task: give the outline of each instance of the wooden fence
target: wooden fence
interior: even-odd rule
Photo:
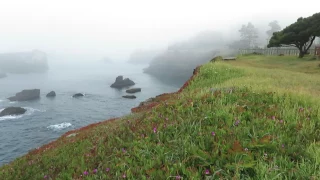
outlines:
[[[298,56],[299,54],[299,50],[296,48],[260,48],[262,49],[258,48],[260,49],[239,49],[239,54],[241,55],[246,54],[250,54],[254,53],[266,55],[281,55],[279,54],[288,55],[293,55]],[[310,48],[309,51],[310,54],[316,54],[316,48],[312,47],[314,48]]]

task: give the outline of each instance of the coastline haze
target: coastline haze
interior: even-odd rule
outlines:
[[[304,2],[305,8],[299,4],[276,1],[270,1],[258,4],[254,1],[237,1],[233,2],[225,1],[214,2],[206,0],[194,1],[149,1],[145,0],[131,1],[66,1],[58,0],[53,3],[37,0],[24,1],[14,0],[1,2],[0,11],[0,20],[1,24],[0,35],[0,52],[12,52],[29,51],[33,49],[39,49],[48,53],[58,53],[96,55],[106,55],[112,59],[124,61],[128,59],[129,55],[137,49],[160,49],[178,41],[184,40],[201,31],[212,30],[223,32],[224,36],[237,37],[240,26],[250,21],[254,24],[262,24],[266,27],[269,22],[277,19],[283,28],[301,16],[309,16],[318,10],[316,6],[310,6],[310,4],[317,4],[315,0]]]

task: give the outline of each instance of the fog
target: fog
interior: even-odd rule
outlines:
[[[122,0],[116,1],[104,0],[100,1],[96,0],[57,0],[53,1],[33,0],[12,0],[8,1],[1,1],[0,6],[0,52],[17,52],[38,49],[50,54],[79,54],[107,56],[114,60],[126,60],[135,49],[161,49],[175,42],[186,39],[204,30],[211,30],[220,31],[226,36],[237,38],[237,32],[240,26],[250,21],[257,26],[267,26],[268,22],[276,19],[283,28],[301,16],[309,16],[318,11],[316,0],[306,1],[300,3],[277,1],[273,0],[261,2],[245,0],[241,1],[229,1],[195,0],[191,1],[185,0],[178,0],[172,1],[166,0],[156,1],[144,0],[126,1]]]
[[[176,92],[191,75],[195,67],[208,61],[217,55],[230,56],[235,55],[237,49],[230,49],[230,44],[241,41],[239,30],[244,25],[251,23],[256,29],[258,36],[254,46],[259,47],[265,47],[268,38],[266,32],[269,28],[268,24],[276,19],[282,28],[294,22],[300,17],[307,17],[319,11],[318,0],[306,1],[301,2],[272,0],[268,1],[251,1],[247,0],[237,1],[192,0],[53,0],[0,0],[0,113],[10,106],[26,108],[26,114],[16,116],[15,112],[8,116],[0,116],[0,165],[7,163],[33,149],[49,142],[59,137],[66,132],[75,129],[106,119],[122,116],[131,112],[131,108],[138,106],[141,102],[163,93]],[[136,92],[127,99],[129,94],[125,89],[112,88],[110,84],[116,84],[129,88],[138,88],[142,92]],[[48,96],[53,90],[57,96]],[[29,94],[30,90],[35,93]]]

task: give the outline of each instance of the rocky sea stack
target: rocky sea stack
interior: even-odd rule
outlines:
[[[73,98],[82,97],[85,95],[81,93],[77,93],[72,96]]]
[[[137,97],[133,95],[125,95],[121,97],[129,99],[135,99]]]
[[[34,100],[40,98],[40,89],[32,89],[30,90],[24,90],[18,93],[16,93],[16,95],[12,97],[7,98],[11,101],[25,101]]]
[[[13,115],[17,115],[24,114],[27,110],[23,108],[19,107],[8,107],[6,108],[2,111],[0,113],[0,117],[5,116]]]
[[[128,87],[136,84],[131,80],[128,78],[123,79],[123,76],[118,76],[115,81],[110,87],[117,88],[121,88]]]
[[[46,53],[38,50],[32,50],[34,51],[26,52],[5,53],[0,53],[0,71],[4,73],[14,73],[18,74],[33,73],[42,73],[47,71],[48,70],[48,66],[47,57]]]
[[[134,88],[126,90],[127,93],[132,93],[141,92],[141,88]]]
[[[56,95],[55,91],[53,91],[49,92],[46,96],[47,97],[55,97]]]

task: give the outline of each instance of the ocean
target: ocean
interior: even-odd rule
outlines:
[[[160,94],[177,91],[179,87],[168,85],[147,74],[142,73],[146,65],[134,65],[123,62],[105,63],[101,61],[83,61],[79,62],[75,61],[69,62],[49,63],[49,72],[42,74],[33,73],[29,74],[8,74],[8,77],[0,79],[0,112],[6,107],[12,106],[23,107],[27,109],[25,115],[0,117],[0,166],[10,162],[16,158],[21,156],[36,148],[48,143],[56,139],[66,132],[75,129],[94,123],[116,117],[119,117],[130,113],[131,108],[135,107],[142,101]],[[110,86],[118,75],[123,75],[125,79],[128,77],[137,84],[131,87],[137,87],[142,88],[142,92],[136,93],[137,99],[126,99],[121,97],[126,94],[125,89],[120,90],[111,88]],[[40,99],[32,101],[20,102],[10,102],[7,98],[14,95],[24,89],[34,89],[37,88],[41,90]],[[55,98],[46,98],[46,94],[54,89],[57,95]],[[85,97],[75,98],[71,98],[74,93],[84,93]]]

